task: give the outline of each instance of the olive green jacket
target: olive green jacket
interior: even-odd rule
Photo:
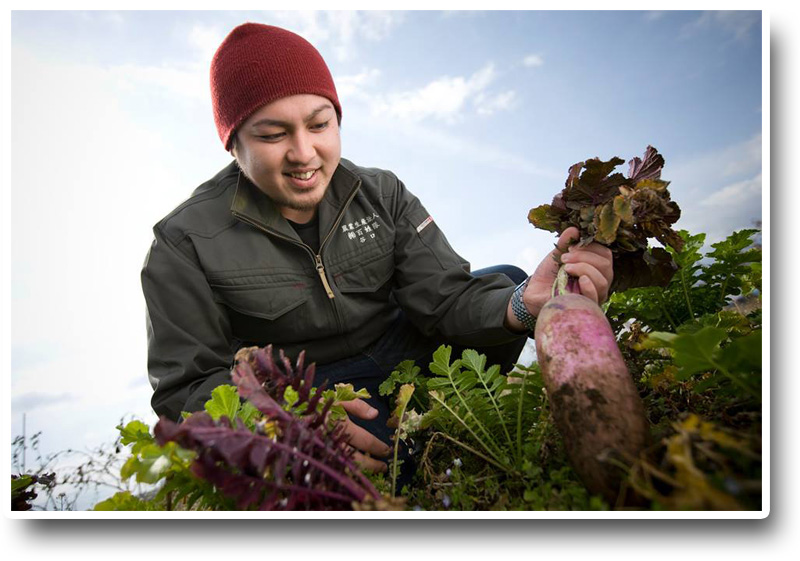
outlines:
[[[343,158],[319,207],[320,254],[305,244],[268,198],[240,173],[235,161],[194,191],[191,197],[154,226],[154,239],[140,277],[147,306],[148,372],[154,391],[152,405],[156,413],[176,420],[182,411],[200,410],[216,386],[228,383],[234,355],[240,347],[272,344],[274,349],[283,349],[292,360],[304,349],[307,363],[323,364],[355,355],[379,338],[402,309],[422,333],[465,345],[489,345],[507,342],[519,336],[504,328],[504,317],[514,284],[505,275],[471,276],[468,263],[455,252],[422,205],[391,172],[358,167]]]

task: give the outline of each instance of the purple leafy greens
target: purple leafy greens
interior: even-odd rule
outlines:
[[[653,146],[648,146],[642,158],[636,157],[629,161],[628,177],[612,171],[625,161],[617,156],[606,162],[596,158],[577,163],[570,167],[564,189],[554,197],[553,202],[529,210],[528,220],[537,228],[559,233],[571,226],[577,227],[580,233],[579,244],[583,246],[596,242],[609,246],[614,255],[614,277],[611,292],[646,286],[666,286],[678,268],[669,252],[661,248],[648,249],[648,239],[653,238],[677,251],[681,250],[684,241],[671,227],[680,217],[680,208],[670,197],[667,187],[670,183],[661,179],[664,159]]]
[[[161,418],[154,429],[157,442],[162,445],[170,441],[199,453],[191,468],[194,473],[218,487],[222,493],[235,499],[237,508],[267,510],[339,510],[378,504],[390,507],[353,459],[353,452],[346,443],[342,424],[326,422],[333,398],[321,403],[322,389],[312,391],[314,365],[303,367],[304,353],[300,355],[294,368],[281,350],[278,362],[273,359],[271,346],[261,349],[255,347],[239,350],[231,376],[241,398],[246,399],[264,415],[252,432],[237,418],[232,426],[226,416],[216,422],[205,412],[193,413],[180,424]],[[287,388],[291,388],[296,399],[286,403]]]

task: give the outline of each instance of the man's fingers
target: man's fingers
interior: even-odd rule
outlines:
[[[365,401],[359,398],[349,401],[343,401],[338,403],[345,409],[345,411],[350,415],[363,419],[374,419],[378,414],[377,409],[373,408]]]
[[[579,285],[581,290],[581,294],[594,301],[599,304],[601,303],[600,297],[598,293],[597,288],[590,278],[586,276],[579,276]]]
[[[388,470],[388,465],[382,461],[374,459],[357,451],[356,450],[353,457],[357,464],[363,469],[375,472],[384,472]]]
[[[555,251],[557,255],[568,251],[571,241],[579,239],[579,232],[577,228],[572,226],[563,231],[556,244],[557,247]]]
[[[392,449],[372,434],[363,428],[355,424],[349,419],[345,423],[344,433],[351,446],[363,452],[369,453],[375,456],[387,456],[391,453]]]
[[[582,262],[576,263],[569,263],[565,265],[565,269],[568,274],[579,279],[582,294],[593,299],[598,303],[602,303],[606,299],[610,282],[597,268],[588,263]],[[584,283],[589,283],[591,290],[587,292],[584,288]]]
[[[609,282],[613,277],[613,262],[609,250],[607,255],[605,251],[595,249],[592,247],[600,244],[593,244],[584,249],[571,248],[567,253],[563,254],[561,258],[563,263],[567,264],[574,263],[585,263],[590,265],[599,271]]]

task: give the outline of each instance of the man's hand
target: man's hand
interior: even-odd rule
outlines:
[[[568,274],[577,278],[582,294],[600,304],[608,298],[610,285],[613,279],[613,261],[611,249],[596,242],[582,248],[570,244],[570,241],[579,239],[578,228],[570,227],[561,234],[554,250],[543,259],[529,280],[523,295],[523,302],[532,315],[537,316],[544,305],[551,297],[552,287],[560,266],[558,259],[563,263]],[[516,320],[509,301],[506,319],[509,327],[523,332],[524,327]]]
[[[364,469],[376,472],[387,471],[388,467],[386,463],[375,459],[370,456],[377,456],[386,457],[392,452],[392,448],[388,446],[368,431],[352,422],[349,417],[345,422],[344,432],[350,445],[355,448],[354,459]],[[339,402],[348,414],[363,419],[373,419],[378,415],[378,411],[372,407],[365,401],[361,399],[353,399],[355,400]]]

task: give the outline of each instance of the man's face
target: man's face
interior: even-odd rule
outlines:
[[[282,98],[259,109],[242,124],[237,131],[234,152],[243,173],[262,191],[271,198],[285,218],[300,223],[305,223],[312,219],[317,206],[322,199],[340,160],[341,143],[336,113],[332,103],[326,98],[308,93]]]

